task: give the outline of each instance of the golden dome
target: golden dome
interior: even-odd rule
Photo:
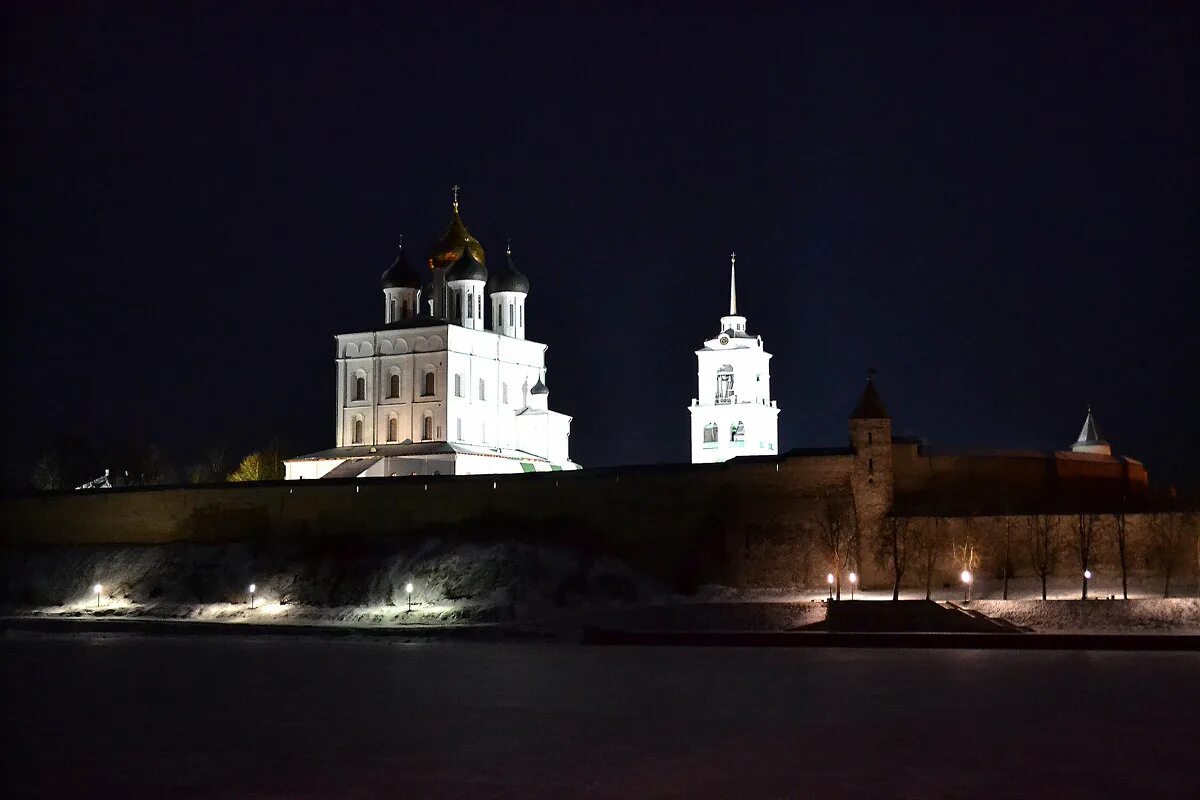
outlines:
[[[469,248],[472,256],[481,264],[486,265],[486,259],[482,246],[468,231],[460,218],[457,199],[453,205],[452,217],[446,233],[432,246],[428,263],[431,270],[445,269],[455,263],[462,255],[464,247]]]

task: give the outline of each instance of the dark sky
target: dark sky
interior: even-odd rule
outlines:
[[[1200,478],[1200,337],[1197,188],[1198,15],[1185,4],[1114,4],[1047,11],[1041,3],[821,4],[592,4],[581,10],[521,4],[441,3],[405,9],[394,3],[4,3],[4,472],[9,486],[23,483],[35,458],[60,434],[157,442],[181,467],[218,441],[239,455],[276,437],[288,455],[333,446],[333,334],[371,328],[383,319],[378,281],[401,234],[422,255],[447,224],[451,184],[462,184],[463,219],[495,259],[508,236],[531,283],[529,337],[549,344],[551,405],[574,416],[572,456],[586,466],[688,460],[688,402],[696,394],[694,349],[715,332],[727,300],[728,251],[738,250],[740,309],[770,350],[782,448],[840,444],[867,366],[875,367],[897,431],[951,447],[1065,448],[1076,437],[1089,402],[1118,451],[1144,460],[1155,483]]]

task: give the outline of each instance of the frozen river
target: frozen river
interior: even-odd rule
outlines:
[[[0,641],[6,757],[4,780],[18,784],[6,796],[132,797],[778,797],[815,798],[1200,797],[1200,654],[802,649],[608,648],[545,644],[406,644],[386,641],[108,636],[53,638],[12,634]]]

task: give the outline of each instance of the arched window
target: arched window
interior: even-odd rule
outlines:
[[[433,370],[427,370],[424,375],[423,389],[422,396],[433,396],[435,393],[435,376]]]
[[[389,379],[389,398],[398,398],[400,394],[400,375],[397,373],[392,373]]]
[[[462,380],[462,376],[459,374],[455,374],[454,379],[454,395],[457,397],[463,397]]]
[[[482,321],[483,319],[483,311],[482,300],[483,294],[481,291],[476,297],[476,310],[478,318]]]
[[[425,440],[429,440],[433,438],[433,419],[432,414],[426,413],[423,418],[422,437]]]
[[[390,299],[389,302],[389,322],[396,320],[396,303],[394,299]]]
[[[396,417],[391,417],[388,419],[387,430],[387,440],[390,442],[395,442],[398,438],[398,421]]]
[[[497,303],[494,307],[494,315],[496,316],[496,320],[495,320],[497,327],[503,327],[504,323],[504,310],[503,303]]]
[[[354,400],[359,401],[365,400],[365,390],[366,382],[364,376],[357,376],[355,379]]]
[[[509,324],[513,326],[515,322],[514,311],[514,304],[510,302],[508,312]]]
[[[467,313],[466,315],[468,319],[473,319],[475,306],[474,299],[474,295],[470,292],[466,293],[467,307]]]
[[[353,423],[353,433],[352,444],[363,444],[363,420],[360,418],[356,418]]]
[[[481,402],[486,400],[486,384],[484,380],[480,379],[478,383],[478,398]]]
[[[735,402],[734,385],[734,374],[732,365],[724,365],[718,370],[717,377],[717,382],[716,403],[723,404]]]
[[[709,423],[704,428],[703,437],[703,441],[705,444],[716,443],[718,442],[718,427],[716,423]]]

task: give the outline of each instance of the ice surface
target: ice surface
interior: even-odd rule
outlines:
[[[1200,706],[1200,654],[1186,653],[649,648],[495,644],[400,644],[396,642],[246,638],[47,637],[9,634],[0,644],[3,679],[0,701],[6,729],[7,796],[93,797],[706,798],[1029,798],[1116,797],[1193,798],[1200,796],[1200,732],[1194,715]]]

